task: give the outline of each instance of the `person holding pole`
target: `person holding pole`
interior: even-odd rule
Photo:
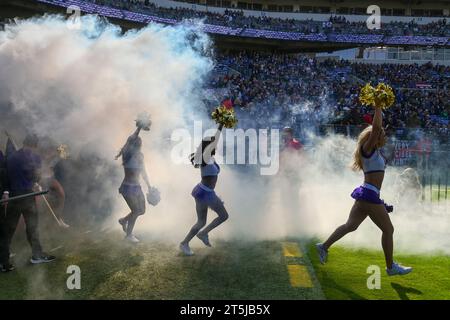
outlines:
[[[7,176],[9,183],[9,196],[14,197],[28,194],[37,191],[41,191],[38,182],[40,178],[41,160],[36,151],[38,143],[38,136],[29,133],[26,137],[23,143],[23,148],[9,155],[6,162]],[[20,217],[22,214],[26,225],[27,238],[32,250],[32,255],[30,261],[33,264],[39,264],[54,261],[55,257],[44,253],[41,246],[38,229],[38,214],[35,199],[34,197],[26,197],[16,201],[11,201],[8,203],[7,212],[5,219],[5,240],[6,252],[9,258],[9,248]]]

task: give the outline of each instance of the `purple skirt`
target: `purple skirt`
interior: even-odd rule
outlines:
[[[364,201],[375,204],[380,204],[384,205],[388,213],[393,212],[393,207],[392,205],[388,205],[381,199],[380,198],[378,193],[373,190],[366,188],[363,186],[359,186],[351,193],[351,197],[356,200]]]
[[[197,184],[192,191],[191,195],[197,200],[202,202],[210,206],[214,206],[217,202],[222,202],[220,198],[216,195],[215,191],[199,184]]]
[[[136,196],[142,194],[142,190],[140,185],[136,184],[137,185],[132,184],[128,184],[122,183],[119,189],[119,193],[125,196]]]

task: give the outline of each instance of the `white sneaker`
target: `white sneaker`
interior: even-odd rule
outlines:
[[[130,242],[134,243],[138,243],[141,241],[132,234],[127,236],[124,238]]]
[[[386,271],[389,276],[400,275],[405,275],[409,273],[413,270],[412,267],[407,267],[401,266],[401,265],[394,262],[391,269],[386,268]]]
[[[179,247],[180,249],[186,256],[190,256],[194,255],[194,253],[190,248],[188,244],[186,244],[180,243]]]
[[[319,259],[321,264],[325,264],[327,261],[328,256],[328,252],[324,247],[322,243],[318,243],[317,245],[316,243],[316,248],[318,252],[319,256]]]
[[[59,221],[59,225],[61,228],[65,228],[66,229],[70,227],[69,225],[65,223],[61,218]]]
[[[39,256],[32,256],[30,260],[31,263],[33,264],[37,264],[48,263],[53,261],[57,258],[55,256],[49,255],[43,253]]]

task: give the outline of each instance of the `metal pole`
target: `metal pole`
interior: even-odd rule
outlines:
[[[448,198],[448,169],[446,172],[446,183],[445,196],[445,200],[449,199]]]
[[[426,200],[425,199],[425,193],[426,181],[425,174],[423,171],[422,176],[422,180],[421,178],[422,184],[422,201]]]
[[[440,189],[441,179],[439,175],[438,182],[438,203],[440,200]]]
[[[431,203],[433,201],[432,192],[432,171],[430,174],[430,181],[429,179],[430,185],[430,199]]]
[[[3,199],[5,200],[0,199],[0,204],[23,199],[26,198],[43,195],[48,193],[50,191],[46,190],[44,191],[34,192],[32,193],[20,195],[18,196],[10,197],[7,199]]]

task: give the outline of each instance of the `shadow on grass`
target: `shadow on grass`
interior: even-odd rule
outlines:
[[[91,299],[98,285],[105,281],[113,274],[133,268],[141,263],[143,259],[140,255],[135,253],[130,247],[121,243],[121,237],[109,237],[105,239],[97,234],[93,237],[88,235],[79,235],[75,237],[54,239],[46,244],[47,248],[62,246],[55,252],[49,252],[56,255],[57,259],[52,263],[40,265],[29,265],[29,245],[21,239],[23,235],[19,234],[14,248],[17,255],[14,259],[18,268],[0,280],[0,299]],[[67,268],[71,265],[79,266],[81,270],[81,290],[68,290],[66,283],[68,277]]]
[[[333,291],[337,291],[345,295],[348,299],[357,300],[368,300],[368,299],[347,288],[343,286],[338,284],[332,277],[328,276],[326,272],[318,272],[317,275],[320,282],[322,286],[326,285],[326,287],[333,288]],[[316,250],[315,244],[321,241],[317,238],[312,238],[307,244],[307,253],[313,265],[319,265],[318,256]]]
[[[350,299],[355,300],[368,300],[368,299],[343,286],[340,285],[331,278],[324,275],[324,276],[321,282],[325,283],[326,282],[328,286],[333,288],[333,290],[338,291],[345,295]]]
[[[410,300],[410,299],[407,294],[414,294],[421,295],[423,294],[422,291],[416,289],[411,287],[405,287],[397,283],[395,283],[391,282],[391,287],[396,291],[398,295],[401,300]]]
[[[282,249],[279,241],[262,241],[256,242],[232,241],[230,242],[218,242],[215,248],[206,248],[196,251],[196,256],[190,257],[184,257],[180,260],[181,268],[186,273],[188,281],[180,288],[180,299],[297,299],[316,299],[320,296],[316,288],[293,288],[290,283],[285,260],[282,254]]]

